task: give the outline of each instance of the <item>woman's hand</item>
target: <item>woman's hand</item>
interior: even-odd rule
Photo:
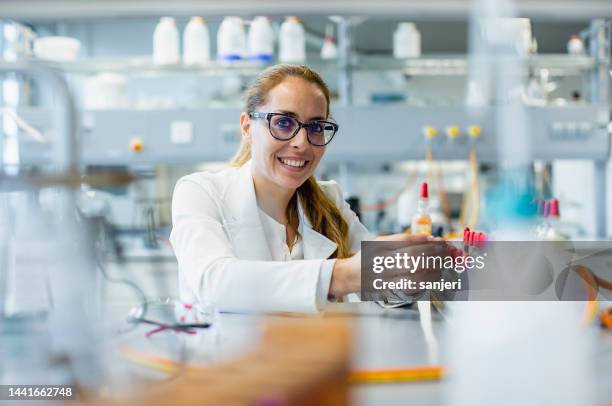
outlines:
[[[361,250],[350,257],[336,260],[333,270],[329,293],[336,297],[340,297],[350,293],[359,292],[361,289]],[[436,238],[426,235],[412,235],[402,233],[378,237],[373,241],[397,242],[405,242],[409,244],[405,250],[410,250],[429,242],[441,242],[442,238]]]

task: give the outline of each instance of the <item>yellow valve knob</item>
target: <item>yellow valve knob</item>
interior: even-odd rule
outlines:
[[[142,152],[144,145],[142,139],[138,138],[132,138],[130,141],[130,148],[133,152],[138,153]]]
[[[437,129],[434,127],[430,126],[426,126],[425,128],[424,126],[423,132],[426,138],[433,138],[437,136]]]
[[[458,127],[456,126],[449,126],[446,131],[447,135],[451,138],[455,138],[459,136],[460,135],[460,131]]]
[[[475,138],[479,137],[481,134],[482,130],[480,126],[474,125],[472,125],[468,127],[468,133],[470,137]]]

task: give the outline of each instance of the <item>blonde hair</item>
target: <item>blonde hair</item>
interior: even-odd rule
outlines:
[[[286,214],[290,224],[298,223],[297,204],[298,197],[305,214],[311,224],[313,229],[336,243],[337,249],[331,257],[340,258],[345,258],[350,256],[348,237],[348,224],[333,201],[322,191],[315,178],[311,175],[296,191],[288,205]],[[329,116],[330,94],[328,87],[318,73],[303,65],[295,65],[279,64],[266,69],[258,76],[246,92],[246,112],[251,113],[265,103],[269,92],[288,77],[297,77],[316,85],[322,92],[326,101],[326,116]],[[237,152],[230,162],[231,166],[241,166],[251,159],[251,149],[249,144],[243,140]]]

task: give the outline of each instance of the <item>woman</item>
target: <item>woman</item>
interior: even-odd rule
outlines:
[[[240,116],[242,139],[240,148],[229,167],[217,173],[199,172],[180,179],[175,188],[172,205],[173,228],[170,239],[179,262],[179,285],[182,299],[187,301],[210,300],[223,311],[279,311],[312,312],[323,309],[329,298],[340,297],[360,291],[360,243],[370,235],[343,199],[339,186],[334,181],[318,182],[313,175],[338,127],[329,117],[330,96],[328,88],[319,75],[306,66],[276,65],[262,72],[247,92],[246,109]],[[406,235],[390,237],[396,240],[410,240]]]

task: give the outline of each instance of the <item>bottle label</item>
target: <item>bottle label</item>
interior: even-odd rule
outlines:
[[[255,54],[257,55],[253,55],[249,58],[252,60],[268,62],[272,61],[272,55],[270,54]]]
[[[222,59],[224,60],[231,61],[241,60],[242,59],[241,55],[237,54],[225,54],[227,55],[222,55]]]
[[[422,217],[418,217],[413,220],[412,228],[411,233],[417,235],[432,235],[432,226],[430,218],[426,216]]]

